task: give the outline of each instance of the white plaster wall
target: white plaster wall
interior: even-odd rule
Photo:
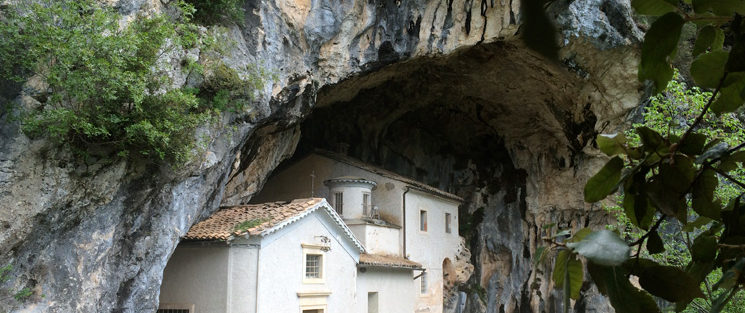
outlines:
[[[188,246],[180,245],[175,250],[164,271],[160,294],[160,303],[178,303],[195,304],[195,311],[202,313],[221,313],[228,312],[227,303],[227,291],[229,250],[227,246],[220,247],[216,246]]]
[[[419,296],[417,303],[417,310],[423,312],[441,313],[443,300],[442,289],[443,284],[442,273],[442,264],[444,259],[448,258],[453,262],[460,239],[458,233],[458,205],[455,201],[445,200],[416,190],[412,190],[406,194],[406,221],[407,225],[406,244],[406,252],[411,260],[421,263],[427,271],[428,289],[426,293]],[[419,224],[420,209],[427,211],[427,232],[420,231]],[[451,233],[445,233],[445,213],[451,213]],[[419,293],[420,279],[416,279],[415,288]]]
[[[297,292],[332,292],[326,299],[327,307],[326,313],[349,313],[349,308],[354,306],[356,299],[355,288],[357,272],[356,265],[359,258],[359,251],[350,253],[343,247],[347,244],[341,235],[333,235],[331,221],[325,213],[317,211],[312,214],[263,240],[259,258],[258,301],[258,313],[291,313],[300,312],[300,301]],[[303,269],[304,265],[302,244],[321,244],[321,236],[325,236],[332,240],[327,245],[332,249],[324,253],[323,262],[324,284],[303,284]]]
[[[364,244],[368,253],[388,255],[402,255],[398,245],[390,244],[399,242],[400,231],[399,229],[374,225],[365,225],[366,241]]]
[[[355,185],[337,185],[328,189],[330,190],[327,199],[327,200],[336,210],[338,204],[334,202],[336,201],[334,194],[337,192],[342,192],[343,204],[342,217],[345,219],[358,219],[364,217],[363,212],[363,194],[368,193],[372,194],[370,187]]]
[[[226,283],[228,287],[228,310],[225,312],[236,313],[256,313],[256,304],[257,288],[256,284],[258,265],[258,256],[260,252],[257,245],[252,246],[241,244],[231,245],[229,252],[229,277]]]
[[[378,292],[379,313],[412,313],[415,309],[415,300],[417,296],[413,287],[414,282],[412,270],[396,269],[387,269],[367,268],[365,273],[358,272],[357,289],[357,303],[356,310],[347,312],[367,313],[367,307],[368,292]]]
[[[376,182],[377,186],[372,189],[372,206],[378,205],[382,217],[393,224],[402,225],[401,213],[402,203],[402,194],[406,185],[402,182],[385,177],[317,154],[311,154],[305,158],[291,165],[270,177],[260,192],[252,198],[251,203],[257,203],[313,197],[325,197],[331,204],[333,200],[329,196],[329,190],[322,182],[328,179],[343,176],[361,177]],[[316,176],[311,180],[311,172]],[[360,203],[362,197],[360,193]]]

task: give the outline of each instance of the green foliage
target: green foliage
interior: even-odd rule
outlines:
[[[213,24],[222,21],[226,21],[241,22],[244,18],[243,8],[240,6],[245,2],[242,0],[182,0],[192,5],[196,10],[194,17],[198,22],[209,24]]]
[[[2,293],[0,296],[0,300],[4,300],[4,294],[11,294],[13,299],[20,302],[26,301],[29,297],[33,295],[33,291],[27,287],[17,291],[10,289],[0,289]],[[10,273],[14,267],[10,264],[8,264],[0,268],[0,284],[3,284],[11,279]],[[10,299],[10,296],[6,297]]]
[[[235,71],[218,61],[216,74],[207,77],[208,85],[205,92],[187,88],[173,89],[163,57],[169,53],[196,47],[203,47],[203,41],[190,18],[195,12],[193,7],[181,1],[176,2],[177,13],[173,15],[139,16],[126,26],[120,26],[121,16],[111,8],[101,6],[92,0],[33,1],[24,0],[5,8],[0,26],[0,73],[4,77],[22,81],[32,77],[38,78],[42,87],[41,106],[21,113],[22,130],[32,137],[45,136],[73,147],[75,151],[86,154],[92,151],[114,152],[121,156],[138,157],[150,160],[164,160],[176,165],[183,164],[189,157],[194,148],[194,129],[225,109],[239,111],[248,107],[252,88],[262,85],[261,78],[253,78],[245,84]],[[184,60],[188,71],[202,71],[203,67],[193,60]]]
[[[676,311],[703,312],[741,312],[745,285],[745,174],[745,129],[737,115],[728,112],[740,112],[745,101],[745,18],[745,2],[738,0],[726,1],[706,0],[680,1],[656,0],[633,0],[632,5],[638,13],[657,16],[645,36],[638,75],[641,81],[653,81],[657,91],[644,112],[645,122],[625,134],[600,135],[597,140],[599,149],[612,158],[585,186],[585,201],[598,202],[619,190],[618,205],[611,209],[619,218],[619,225],[612,227],[620,236],[606,229],[587,234],[583,229],[570,238],[566,230],[545,238],[552,245],[541,250],[540,260],[547,251],[559,250],[553,276],[555,283],[563,283],[565,291],[565,311],[569,311],[570,288],[566,288],[570,274],[566,265],[573,255],[583,256],[587,261],[588,272],[600,291],[608,297],[617,312],[660,312],[652,296],[672,302]],[[689,88],[675,79],[675,72],[670,63],[676,52],[682,27],[693,22],[699,29],[694,49],[695,60],[691,66],[691,75],[698,86]],[[639,277],[640,291],[628,281],[631,275]]]
[[[247,231],[252,228],[260,225],[270,220],[267,218],[256,218],[258,219],[253,219],[245,221],[239,223],[234,226],[234,232],[238,233],[242,233]]]
[[[20,301],[22,302],[29,298],[33,293],[31,289],[29,288],[23,288],[14,294],[14,298],[16,301]]]

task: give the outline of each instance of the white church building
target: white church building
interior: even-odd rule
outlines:
[[[160,313],[248,312],[253,313],[379,313],[443,312],[444,290],[452,285],[455,278],[454,260],[462,248],[458,228],[458,207],[462,199],[452,194],[342,155],[324,151],[317,151],[278,170],[267,182],[261,192],[252,199],[253,204],[224,207],[207,219],[193,226],[176,249],[165,270],[160,295]]]

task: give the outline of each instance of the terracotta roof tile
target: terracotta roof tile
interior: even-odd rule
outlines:
[[[364,253],[360,255],[359,265],[382,267],[406,268],[413,269],[421,269],[422,265],[416,262],[398,256],[394,256],[375,254],[370,254]]]
[[[251,235],[259,235],[266,230],[270,229],[284,221],[290,218],[298,215],[313,207],[324,200],[321,198],[310,198],[308,199],[298,199],[290,202],[285,201],[256,204],[223,207],[207,219],[198,223],[191,228],[184,237],[184,239],[191,240],[218,240],[227,241],[231,239],[235,236],[243,235],[247,233]],[[246,223],[243,228],[239,228],[242,223]]]

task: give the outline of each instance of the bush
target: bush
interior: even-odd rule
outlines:
[[[22,130],[31,136],[46,136],[59,142],[69,144],[76,152],[87,153],[91,151],[114,151],[121,156],[143,156],[151,160],[165,160],[179,165],[187,160],[194,147],[194,129],[228,106],[236,112],[248,106],[247,95],[252,95],[252,90],[246,90],[263,84],[260,78],[253,78],[254,84],[241,84],[242,80],[235,71],[220,63],[218,73],[225,73],[210,79],[208,88],[212,94],[203,94],[201,99],[199,89],[182,89],[168,90],[171,82],[165,72],[158,69],[158,61],[162,55],[174,50],[196,47],[200,41],[196,26],[189,21],[195,9],[181,1],[177,2],[179,14],[175,17],[163,15],[137,18],[126,27],[120,27],[120,15],[110,8],[99,6],[92,0],[31,1],[25,0],[7,8],[0,21],[0,73],[4,77],[22,81],[33,76],[39,77],[49,86],[40,99],[40,107],[21,113]],[[218,88],[239,88],[239,92]]]
[[[243,20],[244,14],[241,5],[244,1],[242,0],[186,0],[189,4],[193,5],[196,10],[195,17],[196,20],[202,23],[211,24],[223,21],[228,21],[239,22]]]

